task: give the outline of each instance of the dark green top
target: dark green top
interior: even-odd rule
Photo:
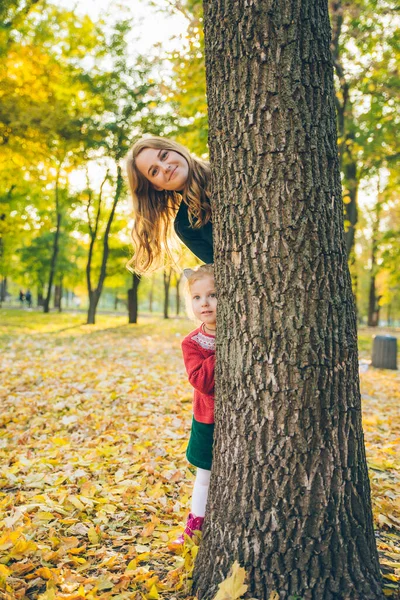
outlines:
[[[213,263],[213,247],[212,224],[210,221],[200,228],[196,229],[192,228],[189,221],[188,212],[188,207],[182,200],[174,222],[174,227],[178,236],[187,247],[202,261],[207,264]]]

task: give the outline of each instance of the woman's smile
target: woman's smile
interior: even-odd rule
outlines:
[[[163,149],[144,148],[138,155],[135,160],[137,168],[144,177],[152,184],[155,189],[160,190],[174,191],[181,190],[184,186],[188,178],[189,168],[187,161],[180,153],[171,150]]]

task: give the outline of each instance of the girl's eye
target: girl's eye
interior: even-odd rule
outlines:
[[[161,156],[161,160],[165,160],[168,154],[168,151],[163,151],[165,152],[162,152]]]
[[[152,177],[156,176],[156,175],[158,171],[155,167],[151,172],[151,176],[154,176]]]
[[[193,296],[195,297],[192,299],[197,300],[201,297],[197,296]]]
[[[215,293],[211,293],[213,294],[210,294],[211,298],[216,298],[216,294]]]

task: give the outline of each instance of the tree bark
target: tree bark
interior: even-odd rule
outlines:
[[[132,288],[128,290],[128,303],[129,323],[136,324],[138,319],[138,288],[141,280],[141,276],[137,273],[133,273]]]
[[[62,310],[62,305],[61,307],[62,301],[62,281],[60,281],[60,283],[56,285],[55,284],[54,295],[54,308],[58,309],[59,312],[63,311]]]
[[[56,218],[56,229],[54,235],[53,248],[47,290],[46,298],[44,299],[43,308],[43,313],[49,313],[51,296],[54,278],[56,271],[57,260],[59,249],[59,242],[62,217],[59,196],[59,181],[61,166],[61,164],[58,169],[55,185],[55,196]]]
[[[340,167],[343,173],[346,190],[344,197],[345,225],[345,236],[347,255],[350,262],[354,246],[356,226],[358,221],[358,200],[359,174],[357,166],[357,162],[352,153],[351,147],[354,136],[352,129],[352,123],[354,122],[353,109],[350,99],[350,89],[342,62],[340,38],[342,32],[344,7],[341,0],[330,0],[329,5],[332,25],[331,48],[334,66],[339,83],[341,93],[335,95],[335,100],[337,112],[338,132],[340,141],[339,146]]]
[[[350,261],[354,246],[356,228],[358,220],[358,191],[359,183],[356,162],[350,159],[350,157],[346,157],[343,161],[344,184],[347,186],[347,194],[344,198],[344,207],[345,213],[344,217],[345,221],[345,236],[347,255]]]
[[[374,210],[374,217],[372,230],[371,251],[371,260],[370,279],[369,292],[368,315],[368,326],[373,327],[377,327],[379,324],[379,314],[380,310],[379,301],[381,297],[377,295],[376,284],[376,277],[378,269],[377,260],[377,255],[379,247],[379,237],[380,215],[381,211],[380,194],[379,187],[378,189],[378,200]]]
[[[151,281],[149,295],[148,297],[149,301],[149,312],[152,313],[153,311],[153,305],[154,287],[155,281],[154,272],[151,276]]]
[[[179,316],[180,312],[181,301],[180,294],[180,284],[182,277],[181,273],[178,277],[178,275],[176,272],[175,276],[176,294],[176,316]]]
[[[5,302],[6,301],[7,291],[7,278],[5,275],[2,279],[1,284],[1,290],[0,292],[1,296],[0,300],[1,302]]]
[[[91,271],[94,247],[97,235],[101,210],[101,197],[103,187],[108,177],[108,171],[103,181],[99,197],[99,202],[94,227],[92,227],[89,212],[90,198],[88,208],[88,222],[90,235],[91,239],[86,270],[87,285],[88,289],[89,305],[87,317],[87,324],[94,324],[98,303],[100,299],[107,272],[107,264],[109,252],[109,238],[111,227],[114,217],[116,208],[122,192],[123,186],[123,180],[121,167],[117,166],[117,176],[116,187],[112,205],[107,222],[103,237],[102,257],[100,271],[96,288],[93,290],[91,278]]]
[[[333,76],[328,9],[326,0],[252,0],[205,0],[206,63],[209,111],[216,282],[219,294],[217,333],[215,446],[210,491],[203,536],[194,573],[194,589],[200,599],[212,599],[235,559],[248,571],[249,595],[265,600],[276,590],[281,600],[297,595],[306,600],[382,599],[380,575],[373,528],[368,475],[362,431],[355,314],[343,229],[343,209],[336,133]]]
[[[172,268],[169,268],[168,272],[168,274],[166,269],[165,268],[163,272],[164,292],[164,319],[168,319],[169,317],[169,295],[170,287],[172,272]]]

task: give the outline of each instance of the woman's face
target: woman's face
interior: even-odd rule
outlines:
[[[153,186],[157,190],[177,191],[182,189],[187,181],[189,170],[188,162],[182,155],[172,150],[162,149],[144,148],[138,155],[135,160],[136,166],[139,171]]]

